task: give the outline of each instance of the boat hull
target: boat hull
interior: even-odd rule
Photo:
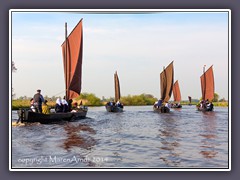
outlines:
[[[23,123],[34,123],[38,122],[42,124],[46,124],[55,123],[66,121],[72,121],[85,118],[87,113],[87,110],[80,110],[77,112],[56,113],[45,114],[33,112],[29,110],[25,109],[22,109],[18,111],[19,120]]]
[[[182,108],[182,105],[173,105],[172,108]]]
[[[115,106],[111,106],[107,105],[105,106],[107,111],[108,112],[123,112],[123,108]]]
[[[202,108],[197,106],[197,110],[200,111],[206,112],[209,111],[213,111],[214,108],[212,107],[213,108],[208,107],[206,108]]]
[[[167,107],[163,106],[159,108],[155,107],[153,107],[154,112],[163,113],[169,113],[170,111],[171,110]]]

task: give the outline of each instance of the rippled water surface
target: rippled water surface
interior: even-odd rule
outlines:
[[[124,113],[110,113],[106,112],[105,107],[90,107],[86,119],[78,121],[59,124],[36,124],[16,126],[12,126],[12,147],[11,151],[12,159],[12,168],[40,167],[57,168],[61,167],[88,168],[147,168],[228,168],[229,163],[228,154],[229,150],[228,143],[228,108],[215,107],[215,111],[205,113],[196,111],[195,106],[185,106],[181,109],[171,109],[170,114],[162,114],[154,113],[151,106],[138,106],[134,107],[125,107]],[[12,121],[17,121],[17,114],[13,110],[12,117]]]

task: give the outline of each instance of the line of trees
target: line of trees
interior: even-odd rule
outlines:
[[[139,95],[132,95],[124,96],[121,98],[121,102],[125,105],[150,105],[154,104],[155,101],[157,101],[157,98],[150,94],[143,94]],[[113,101],[114,99],[115,98],[111,97],[107,99],[103,97],[102,96],[102,100],[99,98],[94,95],[96,94],[90,93],[81,93],[81,94],[77,99],[76,97],[76,101],[81,100],[85,100],[84,103],[85,105],[92,106],[90,105],[99,106],[104,105],[105,103],[109,101]],[[219,95],[216,93],[214,93],[214,97],[213,102],[227,102],[227,100],[225,98],[219,99]],[[59,97],[57,96],[48,97],[47,95],[43,97],[45,98],[43,99],[47,99],[51,101],[57,101],[55,100]],[[32,97],[22,96],[17,99],[19,100],[30,100],[31,98]],[[17,70],[16,66],[14,61],[12,61],[12,72],[16,72]],[[14,90],[12,87],[12,98],[14,98],[16,94],[15,95]]]
[[[153,105],[156,100],[157,102],[157,98],[150,94],[148,94],[142,93],[144,94],[136,95],[130,95],[121,97],[121,102],[125,105]],[[84,92],[78,97],[73,100],[78,101],[83,100],[83,104],[85,105],[92,106],[90,105],[99,106],[104,105],[108,102],[110,101],[114,101],[114,98],[112,97],[108,98],[102,97],[102,99],[98,98],[95,94],[91,93],[88,93]],[[216,93],[214,93],[214,97],[213,102],[226,102],[228,101],[224,98],[219,99],[219,95]],[[49,97],[46,95],[45,94],[44,99],[46,99],[49,101],[53,101],[55,102],[57,100],[58,96],[55,96]],[[32,97],[25,96],[21,96],[16,100],[30,100]],[[182,104],[188,104],[188,101],[183,99]],[[196,99],[195,101],[191,101],[197,103],[200,101]]]

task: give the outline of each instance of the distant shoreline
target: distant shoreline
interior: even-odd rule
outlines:
[[[12,103],[12,110],[19,110],[21,108],[29,108],[29,100],[13,100]],[[228,107],[228,102],[213,102],[214,106],[217,107]],[[98,107],[105,106],[106,103],[104,102],[100,105],[86,105],[89,107]],[[132,105],[123,105],[126,106],[154,106],[150,104],[151,105],[139,104],[137,104]],[[55,102],[51,101],[47,103],[49,104],[48,105],[52,108],[54,108],[55,104]],[[190,104],[186,102],[182,102],[180,103],[184,106],[188,106]],[[196,106],[198,103],[196,102],[191,103],[192,106]]]

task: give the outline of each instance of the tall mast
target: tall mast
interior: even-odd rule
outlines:
[[[203,68],[204,80],[204,87],[202,100],[205,100],[206,88],[206,78],[205,69],[206,65],[205,64]]]
[[[67,95],[68,91],[68,87],[67,86],[68,86],[67,81],[68,74],[67,73],[67,46],[68,46],[67,42],[68,44],[67,39],[67,22],[65,22],[65,79],[66,85],[65,95],[66,101],[68,99]]]

